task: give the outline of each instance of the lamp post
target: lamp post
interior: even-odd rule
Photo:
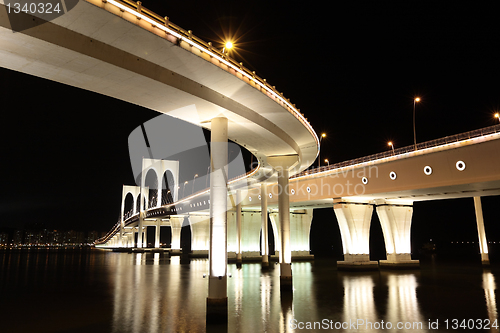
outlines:
[[[224,46],[222,51],[223,55],[227,49],[228,52],[233,46],[233,43],[231,41],[227,41]]]
[[[416,137],[415,117],[415,113],[416,103],[420,102],[420,98],[419,97],[415,97],[417,98],[414,98],[413,113],[413,122],[414,140],[414,149],[417,150]]]
[[[494,114],[494,117],[498,119],[500,124],[500,112],[499,114],[498,112]]]
[[[318,154],[318,169],[320,166],[321,157],[320,159],[321,146],[321,143],[322,139],[326,137],[326,134],[324,133],[322,133],[319,141],[320,147]]]
[[[329,165],[329,160],[327,159],[325,159],[324,162],[327,163],[328,167]]]
[[[184,193],[185,187],[188,182],[189,181],[185,181],[184,183],[183,190],[183,199],[184,197]]]
[[[196,177],[198,177],[198,174],[195,174],[193,179],[192,194],[194,193],[194,189],[195,181]]]
[[[394,150],[394,146],[391,140],[389,143],[388,141],[388,145],[391,146],[393,154],[394,156],[395,154]]]

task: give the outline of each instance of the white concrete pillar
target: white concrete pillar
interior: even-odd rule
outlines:
[[[310,231],[313,215],[313,209],[305,209],[303,210],[297,210],[292,212],[290,216],[291,240],[291,247],[292,259],[313,259],[314,256],[310,254]]]
[[[210,216],[206,215],[189,215],[189,219],[191,231],[191,248],[193,256],[208,256],[209,252],[210,244]]]
[[[278,198],[278,208],[279,212],[281,244],[280,261],[280,288],[282,289],[286,287],[292,288],[291,252],[290,241],[290,213],[289,204],[288,183],[289,173],[287,169],[278,170],[278,185],[281,192]]]
[[[241,247],[242,227],[242,219],[241,198],[241,190],[237,190],[236,193],[236,204],[237,202],[236,209],[236,243],[237,241],[236,248],[236,263],[241,265],[242,261],[242,251]]]
[[[488,246],[485,232],[483,214],[482,210],[481,197],[474,197],[474,201],[476,216],[477,227],[478,231],[478,235],[480,247],[481,259],[483,265],[490,265],[488,250]]]
[[[206,318],[208,323],[217,322],[227,322],[227,252],[227,176],[228,148],[227,144],[228,136],[228,119],[221,117],[211,119],[211,161],[210,188],[210,240],[209,263],[209,287],[207,301],[207,307]]]
[[[170,217],[171,233],[171,253],[180,253],[181,251],[181,244],[180,239],[183,221],[184,219],[183,217],[181,218],[173,216]]]
[[[419,265],[419,260],[411,260],[411,224],[413,209],[412,205],[394,205],[381,202],[376,208],[377,213],[381,224],[385,242],[387,256],[387,260],[380,260],[380,266],[414,267]]]
[[[160,233],[161,219],[157,219],[156,221],[155,232],[155,243],[154,247],[156,248],[160,248]]]
[[[344,256],[344,261],[338,261],[337,264],[338,269],[374,269],[378,268],[378,262],[369,260],[369,236],[371,220],[373,209],[372,204],[342,202],[334,201],[333,208],[339,224],[341,234]]]
[[[142,205],[142,202],[141,203],[141,210],[139,214],[139,220],[138,229],[137,234],[138,232],[137,243],[137,248],[142,248],[143,246],[143,236],[144,218],[144,213]],[[142,196],[141,199],[142,200]]]
[[[290,291],[293,289],[292,279],[291,258],[290,233],[290,217],[289,194],[289,170],[298,163],[298,155],[287,155],[285,156],[268,157],[267,161],[278,172],[278,206],[280,226],[281,245],[280,258],[280,289]]]
[[[261,221],[262,237],[261,241],[262,263],[262,268],[269,267],[269,254],[268,233],[268,223],[267,200],[268,196],[267,191],[267,183],[261,183]]]

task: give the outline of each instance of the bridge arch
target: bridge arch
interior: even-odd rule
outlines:
[[[132,193],[131,192],[127,192],[126,197],[125,195],[123,206],[124,204],[124,210],[122,218],[124,220],[126,220],[126,218],[134,214],[134,197]]]
[[[158,173],[154,168],[150,168],[146,171],[146,175],[144,179],[144,183],[143,187],[144,191],[144,195],[147,200],[146,209],[157,207],[158,200]]]
[[[174,175],[171,169],[168,169],[163,172],[161,188],[162,188],[161,199],[161,205],[165,205],[170,204],[174,202],[174,195],[176,192],[176,183]]]

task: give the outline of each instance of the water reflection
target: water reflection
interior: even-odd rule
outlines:
[[[33,252],[0,253],[0,312],[7,320],[2,321],[2,332],[75,332],[84,327],[93,332],[206,332],[205,316],[208,279],[202,277],[208,271],[208,259],[194,259],[186,265],[178,255],[171,258],[160,253],[68,252]],[[422,329],[404,327],[379,330],[391,332],[420,332],[427,329],[428,319],[440,321],[440,331],[446,318],[488,318],[492,322],[498,319],[496,292],[497,272],[478,270],[460,266],[425,267],[419,271],[399,272],[346,273],[337,271],[334,264],[304,262],[292,264],[294,289],[293,295],[283,297],[279,289],[279,266],[272,266],[269,271],[262,272],[260,264],[245,264],[239,269],[230,264],[227,271],[233,276],[228,279],[228,324],[214,329],[237,333],[258,332],[296,332],[319,331],[315,329],[293,329],[291,323],[303,323],[304,328],[309,323],[332,323],[333,330],[337,331],[335,324],[361,319],[366,323],[371,322],[374,326],[364,325],[352,330],[350,326],[338,327],[338,331],[349,332],[375,331],[376,322],[406,323],[423,322]]]
[[[495,278],[493,274],[489,271],[485,271],[482,276],[483,278],[483,287],[485,295],[488,317],[491,323],[494,323],[498,318],[498,313],[495,293],[496,287]],[[499,328],[493,328],[492,326],[491,331],[494,332],[499,332]]]
[[[374,323],[380,321],[375,306],[373,292],[374,285],[373,274],[367,275],[363,275],[344,273],[342,279],[344,290],[344,302],[342,318],[342,323],[349,323],[364,320],[364,325],[358,327],[354,330],[348,328],[346,331],[359,331],[357,332],[371,331],[370,327],[365,325],[368,323]]]
[[[414,331],[422,322],[422,329],[425,326],[424,319],[421,314],[417,299],[416,290],[418,285],[415,273],[389,273],[387,281],[387,285],[389,290],[386,321],[390,322],[394,324],[400,322],[404,324],[399,329],[400,332],[407,332]]]

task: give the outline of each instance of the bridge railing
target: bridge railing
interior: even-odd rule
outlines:
[[[416,150],[414,145],[407,146],[383,152],[362,157],[354,159],[307,170],[306,170],[290,178],[296,178],[302,176],[316,173],[331,170],[338,169],[350,166],[393,156],[401,155],[418,150],[422,150],[456,142],[468,140],[474,138],[492,134],[500,132],[500,124],[495,125],[475,130],[445,137],[420,143],[417,144]]]
[[[225,53],[212,46],[211,42],[206,42],[194,35],[193,35],[191,30],[186,30],[170,22],[169,17],[163,17],[144,7],[140,1],[136,2],[131,0],[113,0],[143,15],[161,25],[166,27],[171,30],[197,44],[227,62],[233,70],[238,71],[244,76],[252,82],[252,81],[258,86],[262,87],[265,92],[269,94],[268,96],[274,98],[286,108],[308,129],[315,139],[317,144],[319,145],[319,140],[315,132],[310,124],[305,117],[295,105],[290,102],[290,99],[285,98],[282,93],[277,90],[275,86],[271,86],[266,80],[256,75],[255,71],[253,71],[243,66],[243,62],[238,62],[230,57]]]

